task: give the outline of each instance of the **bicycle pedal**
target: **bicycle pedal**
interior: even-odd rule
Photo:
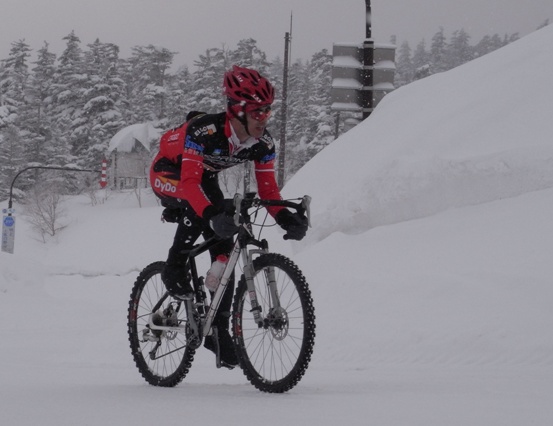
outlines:
[[[216,364],[217,368],[221,368],[224,367],[230,370],[234,369],[236,366],[237,365],[232,365],[224,362],[222,361],[218,361],[220,362]]]

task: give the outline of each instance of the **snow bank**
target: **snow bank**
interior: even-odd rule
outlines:
[[[320,153],[295,175],[287,185],[286,195],[309,194],[313,196],[313,221],[317,226],[310,240],[319,241],[334,232],[359,233],[378,226],[430,215],[450,208],[487,202],[553,186],[553,120],[549,117],[553,107],[553,85],[547,84],[553,64],[553,26],[545,28],[493,53],[443,74],[438,74],[403,87],[385,97],[371,117],[344,135]]]
[[[45,276],[48,274],[47,269],[44,265],[36,260],[2,252],[0,252],[0,297],[8,293],[18,293],[22,291],[39,291],[42,287]]]

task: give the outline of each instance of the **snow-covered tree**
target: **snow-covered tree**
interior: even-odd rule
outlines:
[[[212,48],[207,50],[204,55],[200,55],[199,59],[193,63],[197,68],[192,77],[192,85],[190,95],[190,102],[194,109],[210,113],[219,112],[227,108],[222,95],[222,85],[224,73],[231,67],[232,63],[229,51],[222,48]]]
[[[132,85],[132,89],[127,91],[128,100],[132,111],[132,115],[131,122],[144,122],[149,121],[158,122],[167,118],[167,96],[168,86],[170,82],[169,70],[172,64],[175,53],[165,48],[152,45],[134,47],[132,55],[128,62],[126,79],[127,83]]]
[[[192,103],[189,94],[191,92],[192,84],[192,76],[187,67],[181,67],[171,79],[169,83],[169,95],[167,101],[167,128],[173,128],[183,123],[188,112],[195,109],[195,107]]]
[[[412,56],[411,48],[408,42],[406,41],[401,44],[401,45],[397,53],[396,68],[395,78],[394,83],[395,87],[398,88],[413,81],[415,70],[413,63]]]
[[[84,94],[82,112],[79,118],[79,126],[74,132],[87,141],[87,148],[84,152],[83,164],[87,167],[94,167],[99,165],[106,152],[111,137],[119,130],[125,126],[123,115],[120,110],[121,102],[124,97],[124,83],[118,74],[118,60],[119,48],[111,43],[103,44],[98,40],[89,45],[89,49],[85,54],[85,67],[88,77],[87,85]]]
[[[416,80],[423,78],[430,75],[430,55],[427,50],[425,41],[423,38],[417,45],[414,52],[412,61],[413,65],[414,73],[413,79]]]
[[[310,86],[307,110],[308,114],[307,118],[310,138],[308,140],[306,148],[306,155],[302,158],[303,165],[311,158],[334,140],[334,120],[331,109],[332,57],[325,48],[323,50],[313,55],[308,65],[307,70]]]
[[[448,69],[447,58],[447,42],[443,27],[440,27],[439,31],[433,36],[430,49],[430,68],[432,74],[442,72]]]
[[[21,132],[25,142],[24,146],[27,163],[44,165],[48,164],[52,164],[52,160],[55,155],[55,142],[53,139],[53,127],[50,113],[52,97],[51,91],[55,69],[55,55],[49,51],[46,41],[43,46],[37,53],[37,59],[34,64],[26,93],[26,97],[27,101],[22,111],[20,123]]]
[[[80,125],[79,118],[82,113],[82,101],[86,88],[87,80],[87,76],[84,69],[84,60],[79,38],[72,32],[62,39],[66,41],[66,48],[58,59],[58,66],[55,73],[52,86],[53,94],[53,121],[56,127],[56,131],[64,135],[70,143],[73,155],[81,157],[87,148],[86,141],[82,136],[78,130]]]
[[[236,49],[232,51],[230,57],[232,64],[235,64],[244,67],[256,69],[261,75],[267,75],[267,69],[269,65],[268,61],[267,61],[265,52],[261,51],[257,45],[257,41],[251,38],[240,40]]]
[[[474,58],[473,49],[469,43],[470,37],[464,29],[455,31],[452,36],[448,46],[446,59],[447,69],[451,69],[470,61]]]
[[[25,94],[29,77],[28,62],[30,55],[30,47],[24,40],[20,40],[12,44],[8,58],[2,62],[0,69],[0,127],[8,125],[18,125],[20,110],[25,105]]]
[[[0,129],[0,200],[4,200],[8,197],[10,185],[17,172],[25,167],[25,161],[23,149],[23,142],[20,136],[19,131],[14,125],[6,125]]]
[[[311,90],[311,84],[306,66],[301,60],[297,60],[292,64],[290,68],[288,92],[288,116],[286,132],[286,176],[290,177],[306,162],[305,155],[306,157],[307,143],[311,138],[307,116],[309,109],[309,94]]]

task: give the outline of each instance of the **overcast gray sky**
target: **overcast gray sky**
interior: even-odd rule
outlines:
[[[36,51],[47,41],[51,51],[59,55],[66,46],[62,38],[74,30],[85,48],[97,38],[102,42],[111,42],[120,46],[122,57],[128,57],[132,46],[150,44],[159,45],[180,53],[175,59],[175,65],[193,65],[193,61],[208,48],[225,45],[234,49],[238,40],[253,37],[272,60],[276,56],[283,57],[285,31],[289,31],[291,11],[293,14],[293,58],[309,59],[311,55],[324,48],[331,50],[334,42],[362,42],[365,37],[365,1],[359,0],[85,0],[0,0],[0,59],[6,58],[12,42],[23,39]],[[391,35],[396,34],[399,42],[409,40],[412,48],[423,38],[428,42],[442,25],[448,37],[454,30],[463,28],[471,35],[473,44],[486,34],[519,32],[522,36],[532,31],[549,17],[553,22],[553,0],[372,0],[373,38],[377,43],[388,43]]]

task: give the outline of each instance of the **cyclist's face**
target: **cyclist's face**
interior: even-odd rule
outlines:
[[[248,126],[248,130],[251,136],[255,138],[260,138],[263,134],[266,127],[269,119],[271,115],[271,105],[267,105],[262,107],[252,109],[246,111],[247,122]]]

